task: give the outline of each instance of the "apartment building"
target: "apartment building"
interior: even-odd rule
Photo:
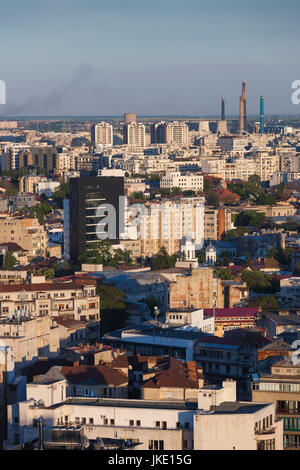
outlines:
[[[165,176],[162,177],[160,181],[160,189],[168,189],[170,190],[174,188],[179,188],[183,190],[187,190],[202,191],[203,189],[203,175],[201,175],[194,173],[169,172],[168,172],[166,172]]]
[[[299,173],[300,171],[300,156],[299,154],[289,153],[291,152],[280,155],[280,170],[281,172],[292,173]]]
[[[199,312],[189,309],[169,310],[166,317],[167,323],[170,325],[195,327],[206,333],[211,333],[219,337],[223,337],[226,331],[243,328],[244,329],[251,329],[256,327],[256,320],[258,312],[258,308],[214,308],[209,309],[205,308],[202,312],[204,322],[203,326],[200,318],[200,327],[198,322]]]
[[[140,240],[141,252],[141,257],[150,257],[158,253],[159,249],[164,246],[169,254],[178,253],[180,246],[180,241],[184,236],[188,235],[192,237],[198,250],[202,249],[204,241],[204,198],[200,197],[197,198],[163,199],[162,201],[150,201],[143,204],[134,204],[128,207],[127,216],[127,229],[128,234],[127,238]]]
[[[270,373],[260,373],[255,379],[252,384],[252,398],[253,402],[266,403],[273,403],[276,411],[276,418],[281,420],[283,427],[283,441],[284,449],[289,450],[295,450],[300,449],[300,371],[299,364],[295,363],[289,358],[272,365]]]
[[[290,307],[298,308],[299,304],[300,296],[300,277],[296,277],[292,277],[284,278],[280,280],[280,291],[279,296],[280,300],[285,307]]]
[[[243,156],[245,152],[245,146],[247,145],[247,141],[239,136],[220,136],[217,141],[217,144],[220,148],[222,153],[229,154],[231,154],[231,156],[238,155]]]
[[[151,126],[151,144],[159,143],[170,144],[185,145],[189,145],[189,130],[188,126],[185,122],[179,121],[167,122],[161,121],[163,122],[155,123]]]
[[[113,144],[113,126],[105,121],[101,121],[101,122],[92,126],[91,131],[91,141],[94,146],[97,147],[101,146],[106,147],[111,147]]]
[[[37,317],[7,318],[0,318],[0,336],[2,346],[11,348],[15,364],[14,367],[16,374],[22,375],[22,370],[34,361],[40,356],[57,357],[60,350],[60,342],[59,329],[50,316],[35,316]]]
[[[231,210],[227,208],[218,209],[209,206],[205,206],[204,211],[204,240],[221,240],[224,234],[228,231],[230,231],[233,227]]]
[[[260,333],[246,329],[229,331],[222,337],[205,335],[196,342],[194,353],[194,360],[202,366],[205,378],[216,383],[226,378],[230,378],[237,381],[237,392],[239,400],[247,400],[251,399],[251,385],[250,380],[251,374],[255,373],[257,369],[257,350],[264,345],[271,342],[263,337]]]
[[[199,391],[198,410],[194,416],[194,450],[283,450],[283,429],[282,422],[276,420],[275,409],[274,404],[261,402],[257,403],[236,401],[236,385],[234,381],[226,380],[223,384],[222,388],[208,385]]]
[[[130,146],[139,147],[144,147],[146,146],[146,142],[145,125],[141,123],[135,122],[131,122],[123,126],[123,144]]]
[[[0,223],[1,243],[17,243],[22,249],[27,251],[29,256],[33,257],[40,256],[46,256],[46,254],[48,239],[44,226],[40,225],[37,218],[19,217],[13,217],[8,215],[0,217]]]
[[[198,399],[192,401],[172,400],[159,401],[151,400],[140,400],[85,398],[66,398],[65,383],[57,377],[49,384],[37,383],[35,388],[28,387],[27,400],[8,406],[8,437],[6,441],[6,449],[12,448],[14,445],[28,443],[38,437],[37,421],[42,415],[45,430],[62,427],[68,430],[70,426],[81,426],[87,439],[101,439],[118,437],[118,439],[129,440],[137,450],[187,450],[198,449],[231,450],[282,449],[282,426],[275,421],[273,404],[236,403],[235,384],[223,383],[224,391],[200,388]],[[43,403],[30,395],[38,396],[43,394]],[[215,404],[211,397],[213,393],[217,398]]]
[[[279,171],[280,167],[280,159],[278,155],[270,155],[266,152],[254,152],[253,155],[255,166],[255,174],[259,176],[261,181],[269,181],[274,174]]]
[[[85,282],[56,282],[54,283],[46,282],[34,284],[6,285],[0,285],[0,317],[5,318],[11,318],[17,314],[34,316],[47,315],[55,317],[63,316],[67,319],[85,321],[99,321],[100,317],[100,300],[96,293],[96,287],[94,281],[87,281]]]

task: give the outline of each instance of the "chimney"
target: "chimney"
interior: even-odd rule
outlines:
[[[260,134],[264,134],[264,96],[260,96]]]
[[[221,112],[221,120],[224,121],[225,119],[225,100],[223,95],[222,97]]]

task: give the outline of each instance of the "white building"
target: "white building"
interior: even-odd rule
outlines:
[[[142,123],[134,122],[130,122],[132,123],[125,124],[123,129],[124,135],[124,144],[130,146],[144,147],[146,146],[146,142],[145,125]]]
[[[185,190],[203,191],[203,176],[195,173],[186,173],[184,174],[180,172],[166,172],[165,176],[160,180],[160,188],[164,189],[168,189],[179,188]]]
[[[236,382],[228,380],[224,382],[221,389],[211,386],[207,386],[199,390],[198,409],[194,416],[194,450],[283,450],[283,421],[276,421],[275,414],[275,403],[267,404],[268,403],[236,402]]]
[[[104,121],[103,121],[93,126],[92,125],[91,134],[91,140],[95,147],[103,146],[104,147],[112,147],[113,143],[113,126],[110,124]]]
[[[85,435],[88,439],[105,438],[131,439],[137,446],[137,450],[246,450],[268,449],[283,450],[283,421],[275,422],[275,404],[244,402],[236,402],[235,383],[230,381],[223,382],[223,388],[205,387],[199,390],[199,402],[189,402],[166,400],[162,401],[91,398],[73,398],[65,399],[65,382],[58,377],[47,385],[42,383],[30,384],[27,388],[27,400],[8,406],[8,437],[5,447],[9,449],[16,445],[28,442],[38,437],[37,421],[42,415],[45,425],[45,430],[57,426],[82,425]]]

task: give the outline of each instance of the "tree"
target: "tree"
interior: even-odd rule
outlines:
[[[6,253],[5,259],[3,264],[3,268],[8,270],[12,270],[15,266],[17,264],[17,260],[14,255],[12,250],[8,250],[7,255]]]
[[[205,250],[203,249],[201,250],[197,250],[196,253],[196,257],[198,258],[198,262],[201,263],[205,263],[206,259]]]
[[[110,241],[106,240],[102,240],[92,246],[94,247],[86,250],[83,254],[79,256],[79,260],[81,263],[94,264],[101,264],[105,267],[110,266],[117,266],[121,263],[128,265],[132,264],[131,254],[131,250],[126,250],[118,249],[114,250]]]
[[[214,271],[218,278],[222,279],[223,280],[232,280],[233,278],[231,271],[229,268],[219,267],[221,268],[216,268]]]
[[[213,191],[212,192],[211,190],[206,193],[205,192],[206,203],[215,207],[218,208],[220,207],[220,203],[218,195]]]
[[[279,308],[279,305],[277,299],[274,295],[265,295],[267,296],[262,296],[250,302],[249,303],[249,307],[260,307],[264,309],[266,308],[275,309]]]
[[[263,223],[265,219],[265,213],[241,211],[238,215],[235,220],[235,225],[238,227],[245,227],[252,226],[258,228],[260,228]]]
[[[57,190],[53,193],[54,202],[56,206],[57,207],[62,209],[63,207],[63,201],[67,196],[69,192],[69,183],[61,183],[61,184]]]
[[[279,286],[279,282],[275,280],[270,276],[260,271],[254,271],[244,270],[241,276],[244,283],[245,281],[249,289],[257,293],[272,293],[277,291]]]
[[[300,227],[300,226],[297,221],[290,217],[288,217],[286,221],[282,226],[286,231],[299,231]]]
[[[36,217],[38,220],[39,224],[44,225],[45,223],[45,215],[52,211],[52,208],[47,201],[43,201],[43,199],[40,204],[38,204],[35,206],[31,207],[30,212],[31,217]]]
[[[144,192],[133,192],[130,196],[129,200],[130,199],[132,199],[144,201],[146,198],[143,193]]]
[[[174,267],[178,258],[178,254],[169,255],[166,250],[166,249],[163,245],[159,250],[158,255],[154,256],[152,262],[153,270],[157,270]]]

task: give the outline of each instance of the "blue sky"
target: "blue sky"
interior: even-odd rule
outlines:
[[[141,115],[211,115],[220,113],[220,96],[225,95],[227,114],[237,114],[242,80],[247,81],[247,114],[258,113],[260,94],[265,95],[265,115],[275,113],[300,114],[300,107],[291,103],[291,83],[300,78],[299,54],[300,18],[300,0],[180,0],[11,0],[1,4],[0,31],[0,79],[7,83],[7,105],[0,105],[0,114],[33,115],[119,115],[125,112],[135,112]]]

